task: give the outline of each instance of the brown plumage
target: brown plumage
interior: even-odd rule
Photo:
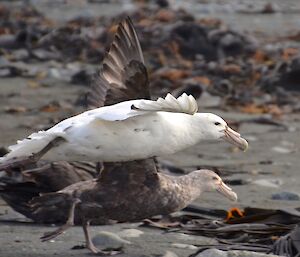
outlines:
[[[128,100],[141,99],[150,99],[149,81],[140,44],[135,29],[129,17],[119,24],[116,34],[109,51],[105,54],[102,65],[98,73],[94,79],[91,87],[92,89],[88,95],[88,106],[91,108],[97,108],[106,105],[110,105]]]
[[[0,196],[15,210],[38,223],[64,223],[66,220],[66,213],[63,208],[57,209],[58,214],[54,216],[47,212],[40,212],[38,216],[32,213],[28,205],[28,201],[42,193],[53,192],[61,189],[74,183],[96,177],[101,165],[92,163],[70,163],[62,161],[51,163],[45,161],[37,162],[38,156],[36,158],[21,160],[14,160],[10,163],[0,164]],[[144,65],[144,60],[139,42],[134,28],[130,19],[128,18],[120,24],[110,50],[105,55],[102,66],[93,81],[90,92],[88,95],[88,108],[94,108],[114,104],[119,102],[141,98],[146,99],[150,99],[149,84],[147,71]],[[80,218],[75,214],[75,224],[80,223]]]
[[[77,182],[89,180],[93,178],[97,175],[96,170],[96,165],[92,163],[69,163],[64,161],[51,163],[42,161],[34,165],[27,166],[25,170],[6,170],[0,171],[0,195],[6,203],[16,211],[33,220],[38,223],[64,223],[67,218],[67,214],[64,208],[51,209],[53,210],[48,209],[44,212],[41,212],[37,215],[33,213],[28,203],[31,200],[35,197],[37,197],[42,193],[47,193],[57,191]],[[75,224],[81,224],[80,217],[76,216],[75,220]]]
[[[184,207],[196,198],[204,191],[217,190],[232,200],[236,200],[236,194],[222,182],[221,178],[211,171],[205,170],[193,172],[187,175],[178,177],[168,176],[157,172],[156,160],[153,158],[144,160],[118,163],[104,163],[102,172],[98,178],[75,183],[57,192],[43,194],[30,201],[31,211],[30,216],[37,221],[49,221],[54,214],[61,220],[66,221],[65,225],[52,232],[45,234],[41,239],[45,241],[55,237],[75,223],[82,223],[87,246],[92,252],[106,253],[99,250],[92,244],[88,231],[89,221],[100,224],[113,220],[120,222],[136,221],[159,214],[168,214]],[[131,22],[128,18],[120,24],[110,50],[106,55],[103,61],[103,65],[93,86],[93,91],[89,98],[89,102],[92,107],[137,98],[149,98],[148,78],[138,39]],[[58,162],[56,168],[67,173],[79,170],[75,165],[62,162]],[[31,173],[37,186],[40,182],[44,187],[43,178],[50,173],[45,170],[38,175],[44,174],[39,177],[35,172]],[[77,180],[71,175],[69,180],[60,181],[59,185]],[[54,180],[51,189],[57,188],[58,183]],[[49,165],[49,171],[53,170],[53,164]],[[64,169],[65,165],[69,168]]]
[[[41,237],[42,241],[46,241],[54,238],[59,235],[74,224],[74,215],[81,216],[86,242],[86,247],[95,253],[111,254],[108,252],[104,252],[96,248],[91,241],[88,230],[88,226],[91,221],[95,221],[105,224],[112,220],[118,222],[127,222],[138,221],[160,214],[165,215],[181,209],[185,207],[199,196],[205,191],[212,191],[216,190],[225,196],[232,200],[236,200],[237,196],[229,187],[224,184],[219,176],[212,171],[208,170],[201,170],[195,171],[183,176],[170,176],[156,172],[156,166],[152,158],[147,160],[122,163],[115,163],[111,165],[107,165],[99,178],[77,183],[57,192],[46,194],[32,200],[31,205],[36,216],[37,215],[55,207],[59,208],[66,205],[68,209],[68,218],[66,223],[55,231],[47,233]]]

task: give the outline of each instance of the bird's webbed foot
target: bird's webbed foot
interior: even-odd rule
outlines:
[[[120,250],[101,250],[94,246],[96,245],[92,244],[91,245],[87,245],[87,248],[94,254],[101,256],[111,256],[116,255],[122,253],[122,251]]]

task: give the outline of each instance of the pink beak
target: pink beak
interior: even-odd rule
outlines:
[[[240,134],[232,129],[228,126],[227,125],[224,131],[224,136],[222,138],[228,142],[240,148],[241,150],[246,151],[248,147],[248,142],[243,138],[242,138]]]

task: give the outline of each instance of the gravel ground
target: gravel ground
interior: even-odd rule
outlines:
[[[267,208],[276,208],[299,207],[300,201],[280,201],[271,199],[272,194],[286,191],[295,193],[300,195],[299,183],[300,177],[299,169],[300,165],[299,152],[300,139],[299,135],[300,125],[300,114],[296,114],[283,117],[283,121],[289,129],[284,129],[272,126],[253,123],[246,123],[241,126],[240,131],[249,141],[250,147],[246,154],[239,151],[224,143],[217,146],[213,144],[203,144],[174,155],[161,158],[170,161],[176,165],[191,169],[203,165],[213,165],[232,172],[225,179],[240,179],[248,183],[233,187],[240,197],[238,203],[231,203],[214,193],[206,194],[195,202],[203,206],[224,208],[252,206]],[[53,80],[50,87],[44,87],[34,88],[28,87],[28,80],[24,78],[0,79],[0,109],[1,113],[0,132],[0,144],[4,146],[14,143],[16,139],[21,139],[47,123],[50,117],[58,120],[82,109],[73,107],[74,100],[86,89]],[[79,227],[72,228],[52,243],[41,243],[38,238],[46,231],[53,229],[47,226],[36,225],[26,222],[15,222],[22,219],[1,201],[0,210],[0,256],[74,256],[82,256],[87,254],[87,250],[70,250],[73,246],[83,244],[83,235]],[[261,31],[267,34],[278,33],[283,34],[299,25],[300,20],[295,18],[293,12],[287,7],[296,6],[293,10],[297,9],[298,1],[285,1],[286,5],[282,6],[279,0],[275,4],[285,12],[266,15],[252,14],[244,15],[240,13],[233,14],[229,10],[229,1],[214,1],[209,4],[202,4],[202,11],[193,10],[200,16],[216,15],[239,29],[247,30],[250,22],[254,19],[256,25],[250,27],[253,32]],[[196,250],[174,247],[173,243],[178,243],[192,245],[200,245],[214,243],[214,239],[171,233],[167,234],[159,230],[138,227],[145,233],[139,237],[127,239],[133,243],[125,246],[125,253],[119,257],[150,256],[162,255],[168,250],[176,253],[181,257],[187,256]],[[4,111],[9,106],[20,106],[30,109],[37,109],[53,100],[62,101],[68,105],[54,112],[32,112],[25,115],[21,112],[12,114]],[[92,228],[93,234],[103,230],[117,232],[127,228],[135,227],[139,224],[122,224],[110,226],[96,226]],[[69,11],[55,8],[49,9],[48,15],[68,18],[77,13],[79,8],[74,5]],[[111,15],[118,12],[132,7],[131,3],[127,1],[120,6],[118,2],[107,5],[109,9],[101,8]],[[253,118],[256,116],[229,112],[225,113],[211,110],[225,118],[239,121]],[[91,5],[83,5],[81,13],[86,14],[85,9],[90,10],[90,14],[98,13],[98,9],[91,8]],[[35,1],[39,8],[44,11],[49,4],[44,1]],[[204,107],[202,111],[210,111]],[[253,1],[241,1],[247,3]],[[204,7],[208,8],[206,13]]]

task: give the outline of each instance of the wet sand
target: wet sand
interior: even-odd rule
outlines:
[[[250,146],[248,151],[244,153],[233,148],[225,142],[219,144],[205,143],[172,156],[161,158],[189,170],[205,165],[219,167],[221,171],[227,171],[224,178],[228,180],[235,179],[241,179],[248,184],[231,187],[238,193],[239,199],[237,203],[232,203],[215,193],[206,193],[196,203],[202,206],[227,209],[234,207],[242,208],[247,206],[267,208],[277,208],[300,207],[300,201],[280,201],[271,199],[271,194],[286,191],[300,193],[299,187],[300,175],[299,145],[300,115],[295,115],[284,117],[284,123],[288,125],[289,130],[267,125],[252,124],[242,124],[240,131],[249,141]],[[80,227],[74,227],[58,238],[52,243],[40,243],[39,238],[43,233],[52,229],[51,227],[29,223],[17,223],[5,222],[5,220],[16,220],[16,216],[11,209],[2,203],[0,207],[0,232],[1,256],[81,256],[88,253],[84,250],[70,250],[73,246],[83,244],[84,239]],[[25,79],[0,80],[1,94],[2,96],[17,92],[24,87],[21,95],[10,98],[4,98],[0,105],[1,111],[8,106],[22,105],[29,108],[36,109],[54,99],[62,101],[66,103],[74,101],[83,88],[67,85],[51,85],[51,88],[27,89]],[[213,239],[200,237],[181,236],[173,233],[171,235],[155,229],[139,228],[146,233],[139,238],[129,239],[135,244],[125,246],[125,253],[119,256],[153,256],[157,254],[162,254],[167,250],[175,252],[180,256],[187,256],[196,250],[172,248],[171,243],[179,243],[200,245],[213,243]],[[8,145],[14,143],[17,138],[22,138],[39,128],[41,124],[47,123],[49,117],[58,119],[74,111],[61,110],[57,112],[47,113],[33,112],[29,114],[1,114],[1,139],[2,145]],[[93,234],[102,230],[115,232],[136,225],[126,224],[100,227],[96,226],[92,228]],[[229,112],[223,113],[216,110],[211,110],[227,119],[241,120],[255,117],[256,116]],[[269,181],[272,186],[254,184],[259,180]],[[281,149],[286,149],[287,153],[280,153]],[[201,97],[198,102],[201,106]],[[202,111],[211,111],[203,108]],[[79,107],[75,112],[80,111]]]
[[[241,126],[240,131],[249,141],[250,146],[248,151],[243,153],[225,143],[218,144],[205,143],[175,155],[161,158],[186,169],[191,170],[203,165],[216,166],[223,170],[227,171],[224,178],[228,180],[240,179],[248,183],[232,188],[238,193],[239,199],[237,203],[232,203],[221,197],[216,193],[208,193],[195,202],[202,206],[228,209],[232,207],[243,207],[247,206],[267,208],[277,208],[300,207],[300,201],[280,201],[271,199],[272,194],[284,191],[293,192],[300,195],[300,170],[299,148],[300,113],[287,116],[284,116],[282,122],[287,125],[287,129],[254,123],[246,123]],[[7,146],[37,130],[48,126],[50,119],[56,121],[82,111],[82,107],[74,107],[74,103],[80,94],[87,91],[87,87],[76,86],[62,81],[53,80],[47,86],[35,87],[30,86],[30,79],[15,77],[0,80],[0,111],[1,115],[0,130],[0,146]],[[51,227],[27,223],[9,222],[21,218],[1,201],[0,206],[0,256],[76,256],[91,255],[85,250],[70,250],[73,246],[83,244],[83,235],[80,227],[74,227],[51,243],[40,243],[39,238],[43,233],[52,229]],[[134,244],[126,245],[124,254],[119,255],[120,257],[131,256],[153,256],[162,255],[168,250],[172,251],[183,257],[187,256],[197,250],[190,249],[180,249],[172,246],[171,243],[181,243],[199,245],[213,243],[214,239],[188,236],[172,233],[165,233],[159,230],[138,227],[146,233],[137,238],[128,238]],[[211,111],[225,118],[240,121],[256,117],[255,115],[243,114],[202,108],[201,111],[206,112]],[[92,228],[93,233],[102,230],[117,232],[125,228],[137,227],[137,224],[120,224],[111,226],[96,226]],[[62,107],[52,112],[40,111],[42,107],[54,101],[60,102]],[[26,112],[8,113],[7,109],[20,106],[25,108]],[[198,103],[201,107],[201,97]],[[32,65],[41,65],[37,63]]]

